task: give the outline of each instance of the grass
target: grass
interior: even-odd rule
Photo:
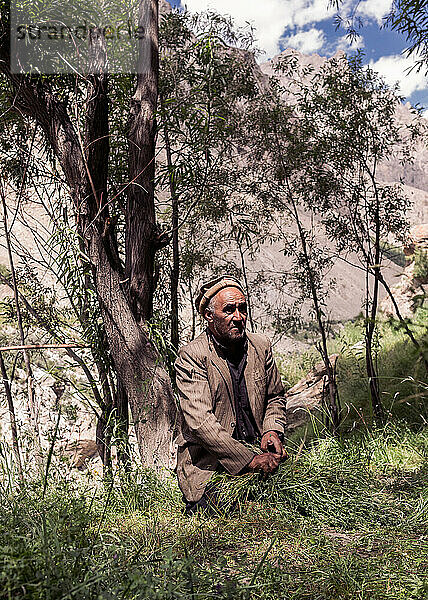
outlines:
[[[73,599],[187,599],[191,600],[232,599],[289,600],[360,599],[423,600],[428,592],[427,569],[427,511],[428,505],[426,455],[428,447],[428,430],[415,431],[400,421],[380,429],[359,431],[340,439],[326,437],[314,441],[302,451],[290,446],[291,458],[271,477],[265,480],[254,474],[235,478],[222,477],[224,508],[213,517],[203,514],[190,518],[183,517],[181,499],[173,476],[159,480],[151,471],[141,471],[102,485],[88,478],[68,482],[53,471],[43,498],[43,482],[29,482],[20,492],[5,483],[2,489],[0,568],[0,597],[9,599],[24,598],[42,600]],[[229,508],[235,500],[239,507],[234,512]]]
[[[384,403],[389,420],[382,428],[372,423],[361,343],[362,335],[361,322],[346,325],[331,343],[330,352],[339,352],[338,381],[341,400],[347,414],[340,437],[333,438],[315,428],[302,445],[303,431],[296,431],[287,441],[290,458],[267,480],[253,474],[234,478],[218,475],[222,491],[222,506],[213,517],[202,513],[186,519],[174,475],[166,472],[160,480],[152,471],[136,470],[129,474],[116,473],[113,481],[101,482],[88,472],[65,479],[60,463],[53,460],[47,481],[29,480],[18,490],[9,449],[0,445],[0,600],[212,600],[425,600],[428,596],[428,490],[427,486],[428,420],[426,409],[427,386],[423,380],[422,364],[403,331],[392,321],[379,325],[378,363]],[[320,359],[314,352],[281,360],[282,375],[293,385]],[[419,309],[412,326],[420,341],[426,333],[427,309]]]
[[[397,321],[389,320],[378,323],[378,329],[376,355],[383,405],[388,413],[418,427],[423,423],[428,424],[426,373],[420,357],[403,329]],[[363,319],[346,323],[329,343],[329,354],[339,354],[337,365],[337,381],[341,403],[347,416],[345,426],[352,428],[358,425],[366,425],[372,422],[371,407],[369,401],[369,391],[365,366]],[[315,364],[321,361],[320,355],[314,348],[305,352],[279,356],[278,361],[281,373],[288,388],[304,377]],[[419,308],[410,325],[415,335],[428,354],[428,341],[427,334],[428,308]]]

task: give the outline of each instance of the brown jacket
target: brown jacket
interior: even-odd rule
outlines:
[[[221,466],[232,475],[236,475],[252,460],[254,453],[242,443],[232,437],[235,426],[234,407],[232,382],[227,362],[217,352],[207,332],[203,333],[181,349],[175,365],[181,411],[181,432],[177,438],[178,448],[177,474],[180,487],[187,500],[196,501],[200,499],[211,476]],[[250,405],[257,425],[262,434],[272,430],[283,432],[285,424],[285,407],[284,390],[277,367],[273,359],[270,341],[266,336],[247,332],[248,342],[248,352],[247,363],[244,371]]]

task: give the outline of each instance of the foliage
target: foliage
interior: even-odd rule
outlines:
[[[425,3],[419,0],[394,0],[386,22],[392,29],[402,34],[406,37],[406,41],[410,44],[406,51],[408,55],[414,55],[416,60],[417,70],[423,69],[428,73],[428,14]]]
[[[400,423],[390,423],[384,428],[339,439],[327,438],[316,441],[302,451],[290,445],[291,459],[282,465],[275,475],[265,480],[256,475],[228,479],[223,476],[223,499],[230,504],[239,499],[236,511],[224,510],[213,516],[201,514],[189,519],[182,514],[180,495],[173,480],[160,481],[148,471],[128,475],[122,486],[118,483],[96,488],[92,480],[68,481],[52,475],[44,500],[42,496],[43,483],[29,483],[20,491],[2,487],[0,570],[0,597],[52,600],[63,598],[102,599],[223,599],[345,599],[422,600],[427,590],[424,563],[426,557],[421,542],[426,532],[427,505],[425,460],[428,446],[426,429],[413,432]]]
[[[159,257],[160,275],[159,295],[156,302],[159,320],[165,330],[174,329],[179,309],[188,295],[194,296],[202,278],[217,269],[216,248],[227,244],[227,239],[232,237],[228,221],[233,208],[231,198],[243,175],[240,159],[241,132],[246,103],[257,91],[252,30],[248,27],[235,29],[231,20],[212,12],[193,15],[173,11],[163,17],[160,29],[161,53],[158,122],[159,130],[158,147],[163,151],[157,164],[157,190],[160,219],[171,236],[172,242]],[[178,341],[178,332],[171,332],[175,345]],[[194,321],[190,337],[196,332]],[[221,265],[223,271],[228,267]]]

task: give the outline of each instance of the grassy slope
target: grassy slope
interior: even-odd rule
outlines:
[[[414,432],[404,426],[390,425],[383,429],[338,440],[324,437],[283,465],[276,475],[264,481],[257,476],[246,476],[225,483],[224,500],[239,500],[241,506],[233,513],[227,506],[214,517],[199,515],[187,520],[181,513],[181,500],[174,481],[159,482],[149,473],[142,473],[127,484],[95,490],[91,484],[63,482],[53,475],[44,500],[41,485],[28,486],[20,495],[3,492],[0,528],[3,533],[0,563],[0,589],[3,598],[154,598],[189,598],[332,599],[353,598],[423,599],[428,591],[427,571],[427,470],[424,461],[428,447],[427,431]]]
[[[381,428],[369,427],[370,415],[358,344],[362,332],[357,325],[348,325],[335,343],[344,352],[338,372],[343,405],[351,407],[341,439],[324,436],[301,448],[297,436],[289,442],[291,457],[272,478],[264,480],[253,474],[223,481],[224,506],[215,516],[198,515],[190,519],[183,517],[180,495],[173,476],[161,482],[148,472],[135,473],[126,481],[99,486],[89,475],[73,482],[62,480],[60,468],[50,471],[45,498],[41,483],[28,483],[20,493],[12,489],[4,455],[0,492],[2,505],[0,513],[0,597],[42,599],[180,599],[199,600],[211,598],[278,600],[370,599],[421,600],[428,596],[427,464],[428,430],[422,407],[425,386],[414,382],[422,377],[416,355],[401,332],[388,325],[383,326],[379,357],[385,404],[391,411],[388,424]],[[286,364],[289,378],[299,379],[297,359]],[[239,504],[235,511],[230,510],[234,500]],[[315,357],[308,356],[303,370]],[[421,328],[425,316],[419,313]],[[415,381],[403,381],[411,374]]]

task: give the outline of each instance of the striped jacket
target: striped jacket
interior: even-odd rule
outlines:
[[[254,453],[242,443],[231,436],[235,428],[234,405],[232,382],[227,362],[219,354],[206,331],[181,349],[175,364],[177,385],[179,393],[181,424],[180,433],[177,439],[178,447],[177,474],[180,487],[187,500],[196,501],[200,499],[211,476],[221,466],[232,475],[236,475],[252,460]],[[285,407],[284,390],[277,367],[273,359],[270,341],[266,336],[247,332],[248,344],[247,364],[244,372],[250,405],[257,425],[261,433],[274,430],[283,433],[285,425]]]

